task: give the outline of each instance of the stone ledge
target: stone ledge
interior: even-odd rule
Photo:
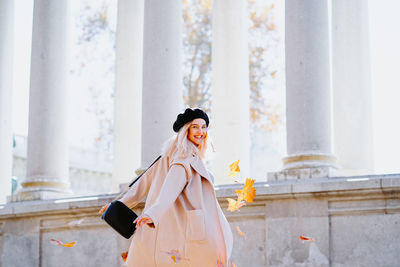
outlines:
[[[58,199],[42,200],[15,202],[9,203],[5,205],[0,205],[0,218],[7,217],[33,216],[37,213],[41,213],[42,215],[49,214],[56,214],[68,212],[73,212],[74,209],[79,209],[80,211],[83,209],[95,210],[109,202],[115,198],[116,194],[107,194],[105,195],[100,195],[80,197]]]
[[[313,196],[329,196],[342,195],[346,194],[351,195],[368,195],[372,193],[385,194],[394,194],[394,196],[400,197],[400,174],[393,174],[391,175],[376,175],[326,178],[303,180],[298,180],[267,182],[256,182],[254,185],[257,191],[255,202],[249,205],[257,205],[257,202],[264,199],[299,198]],[[99,195],[49,200],[44,200],[17,202],[9,203],[5,205],[0,205],[0,219],[15,217],[33,216],[38,213],[42,215],[49,214],[74,213],[74,210],[87,210],[95,213],[100,207],[113,200],[118,194],[103,194]],[[230,197],[235,197],[235,190],[241,188],[244,184],[231,184],[225,185],[215,186],[218,201],[225,206],[225,198]],[[139,210],[143,207],[143,203],[138,206]]]

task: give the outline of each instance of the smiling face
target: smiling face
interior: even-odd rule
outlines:
[[[207,126],[205,120],[200,118],[197,118],[192,121],[188,131],[188,139],[197,146],[199,146],[207,136]]]

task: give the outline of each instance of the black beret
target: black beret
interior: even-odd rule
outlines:
[[[182,113],[178,114],[177,118],[173,125],[173,128],[174,132],[178,132],[185,124],[194,120],[195,119],[200,118],[205,120],[207,126],[208,128],[209,123],[209,119],[207,114],[203,111],[200,109],[195,109],[187,108],[184,113]]]

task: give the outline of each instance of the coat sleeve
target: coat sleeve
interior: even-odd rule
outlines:
[[[147,172],[133,185],[129,189],[123,196],[119,201],[123,202],[123,203],[131,209],[144,200],[148,193],[152,182],[152,178],[151,180],[152,175],[148,175],[150,170]]]
[[[178,164],[173,164],[170,168],[166,176],[158,197],[152,206],[145,211],[144,210],[144,214],[151,218],[156,227],[161,216],[168,210],[178,197],[183,190],[187,182],[187,178],[186,171],[184,165]]]

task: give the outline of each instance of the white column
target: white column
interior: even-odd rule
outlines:
[[[334,0],[332,3],[332,51],[333,69],[332,76],[334,108],[334,148],[335,154],[338,158],[338,165],[343,168],[343,172],[349,175],[356,174],[369,173],[373,173],[373,143],[372,110],[371,70],[370,59],[368,7],[368,1],[362,0],[355,0],[351,1],[341,0]]]
[[[12,107],[13,71],[13,57],[14,5],[14,0],[2,0],[0,3],[0,203],[6,203],[6,197],[11,195],[12,160]]]
[[[116,82],[114,102],[114,154],[112,184],[114,192],[119,191],[119,184],[129,182],[135,175],[135,171],[140,167],[141,149],[141,130],[142,108],[142,79],[143,45],[143,28],[144,6],[144,0],[118,0],[118,18],[116,40]]]
[[[147,167],[160,153],[163,142],[173,135],[172,125],[178,113],[183,110],[182,50],[182,0],[145,0],[144,27],[143,76],[142,139],[142,167]]]
[[[250,162],[249,107],[249,77],[248,54],[248,25],[247,0],[215,0],[213,6],[213,17],[212,64],[212,108],[211,133],[215,143],[216,155],[213,161],[213,170],[217,184],[228,183],[233,183],[233,179],[228,177],[229,169],[229,164],[236,160],[240,160],[241,175],[245,178],[245,176],[250,176],[249,170]]]
[[[68,16],[68,0],[35,0],[34,4],[31,69],[28,138],[27,163],[27,177],[22,184],[23,189],[20,200],[50,198],[60,196],[56,193],[66,192],[69,183],[68,172],[68,161],[67,110],[68,104],[67,69],[67,48],[68,40],[67,36]]]
[[[331,102],[330,93],[330,68],[328,11],[327,0],[291,0],[286,2],[285,27],[285,38],[286,74],[287,136],[287,157],[283,159],[285,169],[329,168],[334,166],[335,160],[332,154]],[[313,173],[305,172],[303,177],[329,176],[329,172],[318,169]]]

